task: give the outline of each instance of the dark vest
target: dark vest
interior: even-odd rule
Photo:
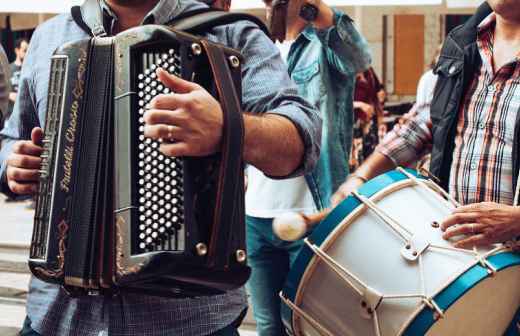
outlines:
[[[470,84],[476,72],[480,71],[481,61],[476,42],[478,26],[493,10],[485,3],[480,6],[475,14],[464,24],[451,31],[443,45],[440,57],[434,71],[439,76],[435,89],[431,109],[431,113],[433,140],[432,156],[430,169],[431,173],[440,179],[442,187],[447,190],[450,176],[452,163],[456,128],[460,107],[463,102],[464,95]],[[519,111],[515,128],[515,134],[513,150],[513,189],[517,182],[519,167],[518,163],[519,151],[518,141],[520,120],[520,111]]]

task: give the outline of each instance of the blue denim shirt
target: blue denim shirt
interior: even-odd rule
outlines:
[[[349,158],[352,141],[353,117],[353,96],[356,74],[367,69],[371,61],[371,57],[366,40],[359,34],[348,15],[335,10],[334,25],[327,30],[317,30],[311,26],[307,27],[299,36],[292,45],[287,61],[290,75],[298,87],[300,94],[319,109],[323,123],[322,129],[321,156],[315,169],[305,176],[312,193],[316,206],[320,209],[330,206],[330,199],[332,194],[346,178],[349,172]]]

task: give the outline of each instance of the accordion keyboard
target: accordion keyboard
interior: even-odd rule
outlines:
[[[180,75],[180,58],[172,48],[159,52],[142,54],[142,66],[143,72],[138,75],[138,106],[139,110],[138,133],[139,140],[138,145],[138,209],[139,213],[138,220],[137,244],[139,253],[167,250],[172,251],[184,251],[185,245],[183,183],[183,159],[168,157],[159,151],[160,142],[144,137],[144,114],[148,105],[155,96],[162,94],[167,94],[171,91],[159,81],[155,70],[160,67],[175,75]]]

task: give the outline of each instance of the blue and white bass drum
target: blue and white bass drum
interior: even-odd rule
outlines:
[[[284,289],[280,294],[282,301],[282,318],[290,334],[301,336],[373,336],[416,335],[471,336],[520,335],[520,255],[502,244],[480,249],[457,249],[443,239],[439,224],[459,204],[432,181],[414,171],[399,168],[369,181],[332,211],[305,241],[305,245],[292,267]]]

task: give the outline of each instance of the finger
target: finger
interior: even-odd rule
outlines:
[[[192,97],[188,94],[180,94],[174,93],[176,94],[164,94],[158,95],[152,99],[148,105],[148,109],[169,110],[175,110],[179,108],[184,107],[188,108],[192,102]]]
[[[162,153],[167,156],[174,157],[179,157],[192,156],[191,153],[192,155],[190,148],[186,143],[182,142],[176,142],[178,143],[166,144],[161,144],[160,148],[159,148]]]
[[[159,124],[161,125],[146,125],[144,129],[144,135],[149,138],[157,140],[161,139],[170,141],[177,140],[184,140],[184,132],[180,127],[169,125]]]
[[[146,111],[144,115],[144,120],[146,124],[150,125],[159,124],[174,125],[181,126],[185,124],[186,114],[181,110],[173,110],[155,109],[151,109]]]
[[[169,73],[162,68],[158,68],[156,72],[159,80],[167,87],[176,93],[187,93],[191,92],[200,88],[200,86],[192,82],[187,81]]]
[[[42,141],[44,137],[44,134],[42,128],[38,127],[34,127],[31,133],[31,139],[33,143],[34,144],[40,146],[42,145]]]
[[[13,148],[13,152],[17,154],[23,154],[38,157],[42,154],[43,150],[41,146],[34,144],[31,139],[31,141],[19,141],[14,144]]]
[[[486,246],[490,244],[489,242],[486,238],[484,234],[477,234],[461,240],[455,243],[454,246],[458,248],[471,248],[475,246],[477,247],[480,246]]]
[[[15,167],[29,169],[39,169],[41,165],[42,160],[40,157],[20,154],[11,154],[8,159],[7,162],[7,166],[10,167]]]
[[[446,231],[443,235],[443,238],[447,240],[453,237],[461,235],[473,235],[477,233],[482,232],[483,227],[480,225],[472,223],[473,224],[467,224],[461,225],[454,227],[452,227]]]
[[[8,185],[11,191],[16,194],[19,195],[32,195],[37,193],[38,191],[38,184],[36,183],[20,183],[10,180],[9,182],[8,180]]]
[[[478,222],[479,214],[472,212],[468,212],[470,213],[454,213],[446,218],[441,224],[441,229],[442,231],[446,231],[451,226],[459,224],[472,223]]]
[[[453,213],[470,212],[475,212],[479,210],[481,210],[481,203],[472,203],[474,204],[470,204],[458,207],[455,209],[454,209]]]
[[[27,169],[12,167],[8,167],[6,174],[8,180],[12,180],[18,182],[38,182],[39,180],[39,174],[38,170],[32,169]]]

